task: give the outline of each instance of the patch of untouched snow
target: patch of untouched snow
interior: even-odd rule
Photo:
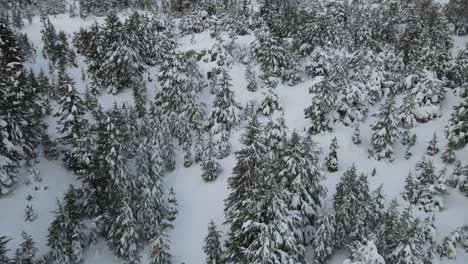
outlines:
[[[70,184],[76,184],[76,176],[70,175],[70,173],[63,165],[62,160],[53,161],[49,161],[41,157],[37,166],[42,182],[28,186],[25,183],[27,172],[22,169],[18,176],[18,184],[13,194],[0,199],[0,206],[2,213],[0,220],[0,234],[8,236],[13,239],[6,245],[12,250],[8,253],[13,257],[14,251],[22,242],[21,232],[24,231],[31,235],[39,250],[39,254],[43,254],[47,252],[46,242],[48,231],[48,227],[54,216],[53,212],[57,207],[56,199],[62,199],[63,194]],[[25,209],[27,205],[31,205],[38,218],[32,222],[25,222]],[[30,202],[26,198],[29,194],[33,197]],[[37,185],[40,189],[36,191],[33,186]]]

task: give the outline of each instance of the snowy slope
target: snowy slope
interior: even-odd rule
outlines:
[[[230,176],[235,162],[234,154],[220,161],[223,172],[214,183],[204,183],[201,178],[201,169],[197,163],[188,169],[182,166],[182,155],[179,148],[176,169],[164,177],[165,190],[172,186],[177,194],[179,215],[170,234],[173,263],[203,264],[205,259],[202,247],[207,231],[207,224],[212,219],[219,225],[225,235],[227,228],[224,224],[224,200],[227,196],[227,180]],[[356,145],[351,142],[353,130],[340,124],[336,125],[333,133],[326,133],[313,137],[323,150],[322,160],[328,151],[328,146],[332,138],[337,136],[340,148],[338,154],[340,170],[335,173],[327,173],[325,184],[328,190],[325,205],[330,208],[335,187],[343,172],[354,163],[361,171],[369,173],[373,168],[377,168],[377,175],[369,178],[372,189],[383,183],[387,203],[400,196],[404,186],[404,180],[409,171],[414,169],[415,162],[420,160],[426,151],[427,144],[435,131],[440,137],[439,147],[443,148],[446,143],[443,130],[453,106],[459,103],[459,99],[450,90],[442,107],[443,117],[424,124],[420,124],[412,131],[417,133],[418,139],[413,151],[413,156],[409,161],[403,157],[405,149],[399,142],[395,146],[396,159],[393,163],[379,162],[367,159],[367,150],[370,144],[371,131],[370,126],[375,119],[369,114],[361,124],[361,132],[362,144]],[[78,183],[77,177],[65,169],[60,160],[51,162],[40,157],[38,167],[42,177],[41,190],[34,191],[24,185],[25,172],[21,172],[17,189],[14,194],[0,200],[0,211],[9,213],[0,216],[0,234],[15,238],[8,246],[15,249],[20,243],[20,235],[22,230],[31,234],[38,245],[41,254],[46,252],[46,243],[47,228],[52,219],[51,211],[56,208],[55,199],[61,197],[68,185]],[[285,112],[285,119],[290,132],[296,130],[304,135],[308,122],[304,116],[303,109],[310,104],[309,86],[318,80],[308,80],[294,87],[278,86],[277,92]],[[449,194],[445,197],[446,208],[436,215],[437,239],[441,240],[448,233],[459,226],[468,224],[467,198],[460,194],[458,190],[449,190]],[[232,82],[237,101],[243,106],[250,100],[261,97],[262,89],[255,93],[247,91],[243,65],[236,63],[231,70]],[[42,47],[40,19],[36,17],[32,24],[26,23],[24,30],[38,48],[36,63],[29,64],[37,73],[41,68],[47,70],[47,61],[40,56]],[[105,241],[101,240],[98,244],[87,249],[85,253],[85,263],[119,263],[118,259],[113,256]],[[60,15],[50,18],[57,30],[61,29],[70,35],[82,26],[88,26],[95,21],[102,22],[102,18],[90,19],[70,18],[66,15]],[[183,51],[209,49],[215,42],[207,32],[196,34],[192,42],[190,35],[179,40]],[[133,103],[131,91],[125,91],[116,96],[102,95],[99,100],[104,109],[109,108],[114,101]],[[78,60],[80,67],[71,69],[70,74],[76,80],[78,91],[84,91],[85,85],[80,79],[81,67],[87,67],[80,56]],[[31,203],[40,217],[34,222],[24,222],[24,208]],[[240,148],[239,137],[243,129],[239,128],[234,133],[231,139],[233,153]],[[155,81],[147,84],[150,99],[155,94],[159,86]],[[212,95],[205,89],[201,97],[210,110]],[[457,263],[468,263],[468,254],[459,249]],[[242,45],[247,45],[254,40],[253,36],[244,36],[235,40]],[[468,38],[456,38],[454,53],[465,44]],[[466,148],[456,153],[458,159],[466,162],[468,158]],[[332,259],[329,263],[341,263],[346,255],[343,251]],[[52,138],[56,138],[55,121],[51,117],[49,131]],[[201,62],[200,67],[204,77],[212,65]],[[444,165],[438,154],[435,160],[436,169],[442,169]],[[30,193],[35,198],[30,202],[24,198]],[[146,263],[147,254],[145,250],[142,263]],[[157,69],[149,69],[153,76]],[[373,108],[368,113],[375,113],[377,109]],[[449,174],[453,167],[448,167]],[[399,202],[404,205],[400,197]]]

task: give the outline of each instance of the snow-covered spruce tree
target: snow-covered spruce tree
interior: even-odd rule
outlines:
[[[137,178],[136,180],[137,190],[134,195],[136,200],[132,203],[135,213],[136,222],[138,223],[139,230],[143,238],[147,240],[151,239],[155,234],[154,228],[159,225],[163,217],[164,206],[162,198],[163,194],[161,183],[162,169],[162,160],[160,152],[159,141],[156,134],[158,132],[152,132],[146,122],[139,125],[139,141],[135,163],[137,170],[136,174]]]
[[[78,161],[71,159],[70,152],[77,147],[79,141],[82,137],[82,131],[85,130],[86,122],[83,117],[85,112],[84,104],[79,94],[75,89],[73,80],[66,75],[65,69],[62,69],[59,73],[59,87],[58,87],[60,96],[59,103],[60,105],[56,114],[55,115],[58,119],[57,123],[59,124],[58,132],[60,136],[57,141],[63,145],[68,145],[72,147],[66,155],[65,164],[72,168],[78,167]]]
[[[438,144],[438,138],[436,133],[434,133],[432,139],[428,142],[428,146],[426,150],[426,154],[429,156],[434,156],[439,152],[439,148],[437,144]]]
[[[100,68],[96,74],[100,77],[99,83],[104,88],[106,88],[108,93],[116,94],[123,89],[127,87],[134,87],[142,84],[141,77],[144,71],[143,60],[138,51],[140,43],[137,43],[139,39],[135,36],[136,32],[127,30],[124,26],[125,34],[121,34],[117,41],[109,43],[111,45],[107,47],[107,52],[104,56],[103,62]]]
[[[167,204],[167,209],[166,216],[167,220],[172,221],[174,221],[175,220],[178,213],[178,209],[177,208],[178,204],[177,202],[176,195],[173,188],[171,187],[169,191],[169,194]]]
[[[65,224],[66,220],[66,216],[62,205],[57,199],[58,208],[54,211],[55,215],[54,219],[49,226],[48,230],[47,243],[49,250],[47,257],[50,261],[57,263],[69,263],[70,259],[69,257],[70,247],[71,246],[66,234],[66,228]]]
[[[254,211],[257,211],[257,205],[255,188],[257,188],[259,180],[264,177],[264,167],[266,159],[266,151],[265,140],[262,134],[262,127],[255,114],[250,119],[242,138],[243,148],[236,153],[236,164],[234,168],[233,175],[228,181],[230,192],[225,202],[225,208],[226,222],[230,224],[230,228],[228,234],[228,238],[226,242],[226,263],[248,263],[248,255],[243,249],[247,248],[251,243],[250,234],[246,232],[243,226],[247,223],[256,220]]]
[[[116,104],[114,104],[111,110],[102,114],[96,128],[97,133],[96,142],[96,149],[93,156],[92,165],[93,169],[86,176],[85,182],[88,184],[92,192],[97,196],[94,205],[98,211],[102,212],[108,209],[113,200],[113,196],[121,192],[126,192],[125,189],[129,183],[127,180],[128,172],[125,166],[125,161],[126,157],[123,156],[123,135],[122,116]]]
[[[398,237],[400,229],[399,214],[399,205],[396,199],[391,201],[391,202],[383,217],[382,221],[381,226],[376,233],[377,237],[379,238],[377,242],[377,247],[380,251],[381,255],[386,259],[388,259],[389,254],[394,250],[398,243]]]
[[[360,136],[360,132],[359,125],[357,122],[354,126],[353,134],[352,138],[352,142],[357,145],[358,145],[362,142]]]
[[[277,118],[270,118],[266,125],[265,124],[264,130],[265,138],[267,139],[266,144],[269,155],[272,160],[280,160],[286,148],[287,142],[287,136],[286,138],[287,129],[284,118],[285,117],[281,116]]]
[[[82,193],[81,189],[76,189],[71,186],[64,196],[64,206],[57,200],[58,207],[55,213],[55,217],[49,227],[49,231],[47,245],[49,246],[50,250],[46,258],[53,263],[80,263],[83,261],[82,254],[83,247],[87,244],[85,232],[86,226],[81,223],[81,219],[84,215],[82,208]]]
[[[424,159],[416,164],[416,175],[414,183],[415,188],[414,195],[414,203],[418,209],[423,210],[427,212],[431,212],[438,211],[444,208],[443,198],[441,196],[446,192],[446,187],[444,181],[440,176],[436,175],[435,168],[432,161],[424,158]]]
[[[441,244],[437,246],[437,253],[443,258],[445,258],[449,260],[455,260],[456,256],[456,242],[452,236],[445,236]]]
[[[219,173],[220,167],[220,166],[216,159],[216,154],[215,152],[213,139],[211,134],[210,134],[207,141],[202,160],[202,170],[203,168],[202,179],[206,182],[210,182],[215,181]]]
[[[350,259],[346,259],[343,263],[344,264],[385,264],[385,260],[379,253],[375,244],[374,240],[365,240],[364,243],[356,242],[353,246],[352,254]]]
[[[314,78],[318,76],[327,76],[330,72],[332,67],[333,55],[328,47],[323,48],[321,47],[316,47],[312,52],[309,57],[308,62],[306,66],[306,72],[310,78]]]
[[[284,166],[279,175],[285,183],[292,196],[288,200],[290,209],[298,212],[302,219],[301,229],[303,233],[305,244],[310,244],[313,238],[313,225],[316,219],[319,210],[321,206],[321,200],[326,194],[326,190],[321,183],[324,178],[319,161],[317,150],[313,149],[307,149],[302,139],[296,131],[291,134],[291,138],[288,142],[284,152],[281,156]],[[306,149],[309,153],[305,153]]]
[[[453,112],[452,112],[450,120],[445,129],[445,133],[448,140],[448,146],[455,148],[460,148],[465,146],[468,142],[468,99],[465,99],[461,104],[455,107]]]
[[[468,82],[468,75],[466,72],[468,69],[468,49],[466,48],[460,51],[455,59],[454,64],[450,72],[449,77],[454,83],[456,87],[457,86],[463,85],[463,84]]]
[[[372,223],[370,223],[371,212],[371,196],[369,192],[369,186],[365,175],[358,176],[356,168],[354,164],[352,167],[345,171],[340,181],[337,186],[333,201],[335,211],[336,227],[336,236],[337,246],[339,247],[357,239],[362,239],[367,235],[370,230]]]
[[[162,143],[162,155],[164,163],[165,170],[169,171],[170,172],[174,170],[176,165],[174,145],[173,140],[171,134],[171,128],[170,119],[166,117],[162,117],[161,129]]]
[[[225,158],[230,154],[231,150],[231,145],[230,138],[231,132],[226,129],[224,124],[220,123],[216,123],[210,130],[210,132],[212,135],[214,148],[215,150],[214,152],[216,156],[216,158],[220,159],[224,159]]]
[[[116,206],[118,208],[112,208],[109,216],[112,220],[107,236],[109,245],[119,257],[123,259],[128,263],[139,263],[138,247],[139,239],[139,235],[136,229],[137,225],[135,217],[129,205],[128,198],[119,198],[120,201],[116,202],[114,201],[112,206]]]
[[[25,222],[31,222],[36,220],[38,216],[37,215],[35,211],[33,209],[32,205],[27,205],[25,211]]]
[[[272,87],[268,87],[266,92],[263,92],[263,97],[261,101],[259,106],[258,111],[262,112],[263,115],[268,116],[275,112],[275,111],[279,111],[283,110],[279,103],[279,99],[278,96]]]
[[[155,103],[161,110],[161,114],[167,117],[172,115],[189,117],[190,124],[192,124],[190,117],[193,117],[197,110],[198,105],[197,98],[197,91],[199,90],[198,69],[181,53],[175,51],[171,51],[164,56],[164,60],[161,62],[160,71],[158,75],[158,80],[161,85],[161,89],[157,94],[155,98]],[[176,126],[177,122],[172,125]],[[178,122],[178,120],[173,121]]]
[[[456,156],[454,150],[449,146],[447,146],[445,151],[442,154],[442,160],[447,164],[451,164],[456,160]]]
[[[0,239],[0,261],[3,263],[9,263],[10,261],[9,256],[8,258],[7,253],[9,250],[6,246],[6,245],[11,239],[5,236],[1,236]]]
[[[406,207],[401,216],[399,222],[399,230],[397,233],[397,243],[394,247],[393,251],[389,254],[387,258],[390,263],[411,263],[422,264],[422,245],[424,244],[422,231],[420,226],[420,222],[419,218],[413,219],[411,209],[411,207]]]
[[[339,147],[338,144],[337,139],[338,138],[334,137],[331,142],[329,149],[329,152],[325,160],[325,166],[326,166],[328,171],[331,172],[336,172],[338,169],[338,160],[337,151]]]
[[[263,73],[260,77],[265,80],[272,79],[274,83],[278,83],[288,79],[287,72],[290,67],[291,56],[288,51],[285,44],[281,38],[274,36],[266,26],[263,26],[256,31],[256,40],[251,45],[252,54],[259,64]]]
[[[12,189],[16,180],[16,169],[22,159],[29,158],[35,156],[34,148],[40,141],[43,128],[42,118],[38,118],[38,112],[34,109],[41,109],[40,100],[36,91],[28,83],[27,76],[23,66],[24,59],[20,55],[17,37],[5,22],[0,22],[0,79],[3,80],[0,85],[0,126],[0,196],[8,194]]]
[[[18,248],[15,253],[14,260],[13,258],[14,263],[19,264],[31,264],[35,263],[36,259],[36,255],[38,252],[38,250],[35,243],[30,235],[23,231],[21,234],[23,241]]]
[[[194,149],[194,161],[197,163],[202,161],[204,157],[204,153],[205,139],[204,137],[202,128],[198,128],[195,132]]]
[[[152,240],[150,246],[151,255],[150,256],[150,264],[171,264],[172,262],[172,256],[170,253],[170,243],[169,238],[167,234],[163,228],[159,226],[156,230],[156,235]]]
[[[417,121],[422,122],[426,122],[440,116],[440,106],[445,97],[445,89],[441,81],[436,77],[434,73],[425,70],[423,71],[418,71],[418,80],[417,84],[413,87],[411,91],[411,95],[414,101],[415,107],[414,113]]]
[[[216,91],[216,96],[213,102],[212,110],[209,115],[208,120],[211,126],[213,126],[216,124],[224,124],[225,128],[230,132],[232,128],[240,123],[240,108],[235,100],[234,94],[232,90],[231,78],[226,68],[222,68],[218,81],[218,88]]]
[[[203,249],[206,255],[206,263],[209,264],[217,264],[222,263],[222,257],[223,255],[221,243],[221,236],[220,231],[217,230],[217,227],[215,223],[211,220],[208,226],[208,234],[206,238],[205,239],[205,245],[204,243]]]
[[[272,187],[259,201],[262,209],[265,215],[243,227],[245,234],[253,234],[253,240],[246,249],[247,263],[303,263],[306,261],[304,256],[305,250],[296,236],[299,231],[297,227],[297,223],[301,218],[293,211],[288,210],[285,201],[286,197],[281,197],[285,194],[281,190],[281,186],[270,183]]]
[[[409,129],[416,126],[417,121],[414,113],[415,109],[415,106],[414,99],[411,93],[407,92],[403,100],[403,104],[400,108],[398,112],[398,119],[400,123],[401,126],[405,129]]]
[[[353,122],[360,121],[363,119],[368,109],[370,102],[368,92],[363,82],[348,79],[346,76],[345,79],[339,80],[340,84],[344,87],[340,89],[338,96],[337,103],[337,111],[343,124],[347,126],[351,125]]]
[[[245,77],[248,82],[247,89],[248,91],[253,92],[257,91],[258,87],[255,74],[250,63],[248,63],[246,67]]]
[[[393,97],[389,97],[386,101],[381,107],[377,115],[379,119],[372,127],[373,133],[371,140],[372,145],[369,151],[369,156],[374,158],[378,160],[388,159],[390,162],[394,160],[394,156],[392,144],[393,144],[398,136],[399,130],[399,125],[398,120],[396,115],[396,111],[395,102]]]
[[[333,113],[335,109],[337,96],[336,95],[337,89],[335,83],[331,80],[325,78],[324,80],[316,84],[309,88],[309,92],[312,96],[312,104],[304,110],[305,115],[311,122],[311,126],[308,131],[313,134],[317,134],[323,131],[328,131],[332,130],[332,126],[335,121],[335,118]]]
[[[403,199],[407,201],[412,204],[415,202],[415,195],[416,188],[413,176],[411,172],[410,170],[405,180],[405,184],[404,191],[402,194]]]
[[[314,263],[321,264],[326,263],[328,259],[332,254],[334,250],[337,243],[335,235],[335,219],[333,210],[328,210],[320,215],[317,219],[316,224],[317,228],[314,239],[312,245],[314,252]]]

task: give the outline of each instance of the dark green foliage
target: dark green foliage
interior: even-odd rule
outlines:
[[[221,263],[223,254],[221,246],[221,236],[220,231],[218,231],[216,226],[214,222],[211,220],[208,227],[208,234],[206,238],[205,239],[205,243],[203,249],[207,257],[206,258],[206,263],[209,264],[217,264]]]

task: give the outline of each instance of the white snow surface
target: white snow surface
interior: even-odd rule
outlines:
[[[245,122],[232,134],[232,152],[230,156],[219,161],[223,171],[214,183],[205,183],[201,178],[201,168],[197,163],[189,168],[183,167],[183,157],[180,149],[178,150],[177,165],[174,171],[164,176],[165,193],[172,186],[176,192],[179,213],[174,223],[174,229],[169,232],[174,263],[199,264],[205,263],[205,257],[202,248],[209,221],[213,219],[225,236],[228,227],[224,224],[224,200],[228,195],[227,180],[231,175],[235,161],[234,152],[241,148],[239,137]],[[400,195],[404,187],[404,180],[410,170],[414,171],[415,163],[421,159],[434,132],[439,135],[439,148],[444,149],[446,142],[443,130],[450,116],[452,108],[461,101],[450,89],[441,107],[442,117],[418,126],[412,130],[418,136],[416,144],[413,149],[413,157],[407,161],[404,157],[405,147],[398,142],[394,145],[395,161],[391,163],[376,161],[368,158],[367,150],[370,145],[371,125],[376,119],[370,115],[377,111],[377,107],[370,109],[368,116],[360,123],[362,143],[358,145],[353,144],[351,140],[353,129],[337,123],[333,132],[321,134],[313,137],[323,150],[322,161],[328,152],[328,147],[332,138],[336,136],[340,147],[338,151],[339,171],[335,173],[326,173],[327,178],[324,183],[329,192],[323,204],[331,208],[335,187],[344,171],[354,163],[360,171],[370,173],[374,167],[377,171],[376,177],[368,177],[373,190],[383,183],[387,206],[393,198],[398,198],[402,208],[405,204]],[[14,250],[21,242],[21,230],[28,232],[38,244],[40,255],[47,251],[46,244],[47,228],[53,217],[52,211],[56,208],[55,200],[62,197],[69,184],[79,184],[77,176],[65,169],[61,160],[48,161],[41,156],[39,160],[38,169],[43,180],[39,191],[35,191],[25,185],[26,171],[20,171],[17,187],[14,193],[0,200],[0,235],[6,235],[14,239],[7,246]],[[304,108],[310,104],[311,98],[307,90],[316,80],[307,80],[294,87],[280,85],[276,90],[285,112],[284,117],[290,133],[295,129],[304,135],[309,124],[304,115]],[[468,224],[468,199],[455,189],[449,189],[449,194],[445,196],[445,209],[436,214],[436,239],[439,241],[457,227]],[[249,100],[262,98],[262,87],[255,94],[246,90],[247,83],[244,77],[245,66],[236,62],[230,70],[236,99],[243,107]],[[47,61],[42,58],[41,23],[36,16],[32,24],[26,23],[23,30],[37,47],[37,61],[29,65],[36,73],[41,69],[48,70]],[[98,244],[86,249],[84,255],[86,264],[98,263],[102,264],[121,263],[112,253],[104,240],[99,240]],[[81,26],[88,26],[95,21],[102,22],[104,18],[70,18],[66,15],[58,15],[50,18],[57,30],[61,29],[71,36]],[[193,44],[189,35],[180,40],[180,51],[210,49],[215,42],[209,35],[209,31],[195,35]],[[98,98],[104,109],[108,109],[115,101],[133,103],[131,91],[127,90],[115,96],[106,94]],[[76,82],[77,89],[83,93],[86,85],[80,80],[81,68],[86,66],[82,57],[78,56],[79,67],[68,70]],[[39,218],[33,222],[24,222],[26,204],[32,204]],[[150,99],[159,88],[154,74],[158,69],[149,69],[154,81],[147,84]],[[335,254],[329,263],[342,263],[349,255],[342,249]],[[202,93],[201,100],[206,103],[208,112],[213,98],[206,87]],[[459,248],[456,263],[461,264],[468,264],[468,254]],[[465,148],[456,152],[456,157],[466,164],[468,160],[468,152]],[[247,46],[255,38],[251,35],[237,38],[236,42]],[[52,138],[56,137],[55,118],[49,117],[49,132]],[[213,64],[200,62],[200,69],[204,77]],[[455,50],[461,48],[468,38],[456,38]],[[443,169],[440,152],[434,159],[437,169]],[[148,250],[143,250],[142,263],[148,263]],[[25,198],[29,193],[34,197],[30,203]],[[449,165],[448,174],[454,169]],[[223,34],[224,39],[228,34]],[[47,186],[47,190],[42,189]]]

